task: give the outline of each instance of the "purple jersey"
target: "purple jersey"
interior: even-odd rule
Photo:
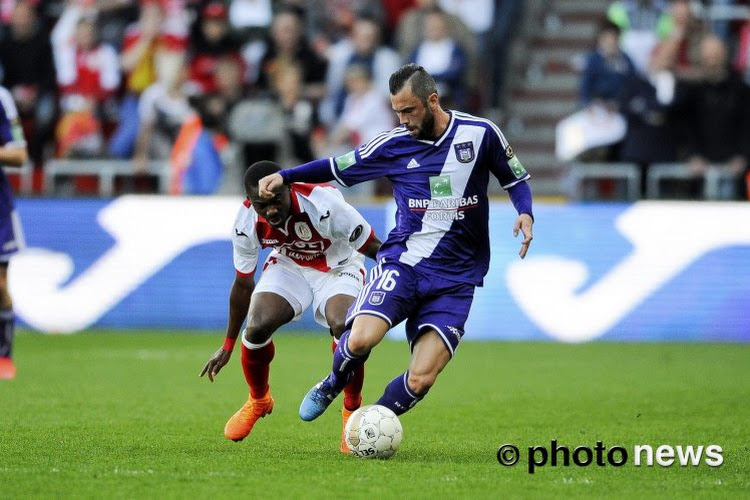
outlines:
[[[505,190],[530,177],[521,164],[499,128],[489,120],[450,110],[450,121],[444,133],[435,141],[414,139],[403,126],[378,135],[368,143],[351,152],[329,160],[335,179],[346,186],[386,176],[392,182],[394,198],[397,204],[396,225],[379,251],[378,257],[396,260],[426,274],[480,286],[489,267],[488,194],[489,173],[496,177]]]
[[[9,91],[3,87],[0,87],[0,146],[10,146],[25,147],[26,143],[20,125],[16,106]],[[0,216],[5,216],[9,215],[14,206],[12,190],[4,173],[0,168]]]

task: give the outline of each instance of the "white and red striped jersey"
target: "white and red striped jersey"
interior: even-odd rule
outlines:
[[[283,255],[302,267],[312,268],[325,272],[345,265],[350,262],[355,253],[364,251],[374,236],[374,232],[370,225],[357,210],[346,202],[340,192],[332,186],[295,183],[290,185],[291,206],[290,215],[283,228],[275,228],[257,214],[247,199],[237,214],[232,235],[234,265],[238,276],[252,276],[256,270],[260,248],[274,247],[269,259],[279,255]]]

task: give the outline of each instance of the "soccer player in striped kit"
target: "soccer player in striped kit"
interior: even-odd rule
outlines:
[[[19,219],[15,209],[12,191],[4,172],[0,168],[0,379],[15,379],[16,368],[12,358],[12,348],[14,337],[14,327],[15,319],[10,295],[8,289],[7,271],[10,257],[24,246],[24,241]],[[6,88],[0,86],[0,165],[19,167],[28,161],[28,155],[25,138],[19,121],[17,109],[10,93]]]
[[[347,315],[347,331],[342,335],[335,354],[331,373],[309,391],[300,405],[300,417],[307,422],[320,416],[340,392],[355,370],[392,327],[404,320],[412,357],[408,369],[394,378],[376,403],[386,406],[399,415],[407,411],[423,398],[452,357],[463,335],[475,288],[481,286],[489,265],[490,252],[488,220],[489,206],[487,192],[490,173],[496,177],[509,196],[518,213],[513,229],[514,235],[524,234],[519,255],[525,257],[533,236],[532,196],[527,181],[530,177],[497,126],[488,120],[456,111],[442,109],[434,80],[420,65],[408,64],[393,73],[389,81],[392,107],[400,120],[401,126],[377,136],[368,143],[340,157],[318,160],[271,175],[259,181],[260,196],[269,196],[281,186],[294,182],[322,182],[334,179],[346,186],[382,177],[390,179],[397,208],[396,225],[378,252],[378,263]]]
[[[226,422],[225,437],[238,442],[248,435],[257,421],[272,411],[274,404],[269,385],[270,364],[276,354],[272,336],[279,327],[300,317],[307,308],[312,306],[316,322],[330,330],[336,340],[343,333],[347,311],[364,284],[365,273],[364,256],[374,259],[381,244],[368,222],[346,201],[338,190],[328,185],[295,184],[280,187],[271,198],[263,199],[258,196],[258,179],[280,170],[280,166],[270,161],[260,161],[247,168],[244,181],[247,198],[237,213],[232,236],[233,258],[236,275],[230,295],[229,318],[224,345],[214,353],[201,372],[212,381],[221,368],[228,363],[243,322],[247,316],[247,327],[242,335],[241,358],[242,367],[250,392],[247,402]],[[346,384],[342,417],[342,428],[351,413],[360,407],[364,368],[360,363]],[[264,263],[262,275],[257,284],[254,278],[260,249],[269,247],[274,248]],[[341,451],[348,453],[342,432]]]

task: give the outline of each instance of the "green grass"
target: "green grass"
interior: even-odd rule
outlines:
[[[239,350],[213,385],[196,374],[221,342],[221,335],[93,332],[71,336],[19,335],[16,342],[17,380],[0,382],[0,498],[57,497],[321,498],[358,496],[422,498],[577,497],[747,497],[750,492],[750,376],[750,345],[632,344],[464,343],[427,398],[401,419],[405,437],[400,451],[390,461],[368,461],[342,455],[337,451],[341,423],[338,402],[315,423],[303,423],[296,417],[300,397],[330,367],[330,344],[327,336],[278,334],[270,384],[277,404],[273,414],[261,421],[248,439],[238,444],[223,439],[224,422],[244,401],[247,391],[239,363]],[[631,455],[626,466],[542,467],[528,474],[527,447],[550,444],[552,438],[567,446],[623,445]],[[633,444],[722,445],[724,462],[721,467],[633,466]],[[408,353],[404,342],[383,342],[372,355],[367,367],[365,402],[375,401],[387,381],[407,367]],[[499,466],[495,455],[499,444],[514,443],[521,449],[521,463],[513,467]]]

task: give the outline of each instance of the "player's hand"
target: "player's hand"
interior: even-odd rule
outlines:
[[[259,194],[261,198],[272,198],[279,189],[283,186],[284,182],[282,177],[279,173],[275,173],[264,177],[259,180]]]
[[[514,237],[517,237],[520,230],[524,236],[519,253],[521,259],[525,258],[533,237],[533,221],[530,215],[526,214],[520,214],[516,220],[514,225],[513,232]]]
[[[225,365],[229,362],[231,355],[231,351],[227,351],[222,348],[220,348],[213,354],[198,376],[202,377],[207,374],[210,381],[213,382],[214,378]]]

